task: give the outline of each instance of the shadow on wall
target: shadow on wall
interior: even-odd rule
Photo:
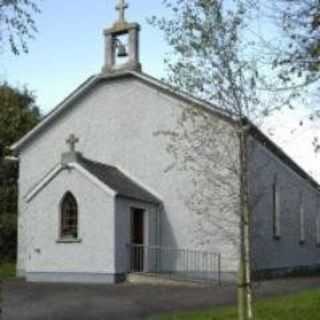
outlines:
[[[160,274],[165,277],[184,280],[221,280],[221,257],[218,253],[214,253],[198,250],[194,250],[190,248],[182,248],[178,247],[174,231],[168,217],[166,210],[162,210],[161,215],[162,238],[158,246],[148,246],[137,248],[135,250],[143,250],[144,253],[140,252],[140,257],[144,256],[145,262],[145,272]],[[225,278],[231,278],[229,275]]]

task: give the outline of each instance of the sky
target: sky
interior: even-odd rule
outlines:
[[[104,28],[110,27],[117,17],[117,13],[114,8],[116,0],[92,0],[62,1],[38,0],[42,13],[36,17],[37,27],[39,31],[34,41],[29,42],[30,53],[26,55],[15,56],[8,51],[0,55],[0,80],[5,80],[14,85],[26,85],[35,92],[39,106],[45,113],[51,109],[78,85],[91,75],[99,72],[103,64],[104,42],[102,32]],[[160,77],[164,76],[163,59],[166,50],[165,43],[161,33],[146,23],[146,19],[156,14],[165,14],[165,10],[160,1],[132,0],[127,11],[127,20],[137,22],[142,25],[141,42],[141,58],[145,72]]]
[[[13,85],[20,86],[26,85],[37,96],[37,103],[44,114],[49,111],[86,79],[93,74],[99,73],[103,65],[104,43],[102,32],[104,28],[110,27],[117,17],[115,9],[116,0],[84,0],[62,1],[38,0],[42,13],[35,17],[37,27],[39,31],[35,39],[29,42],[29,54],[14,56],[8,49],[0,54],[0,81],[6,81]],[[272,139],[276,142],[297,162],[320,182],[320,155],[315,154],[312,147],[312,139],[319,131],[316,125],[297,126],[304,114],[303,112],[296,112],[282,111],[265,124],[265,128],[272,131]],[[129,9],[126,14],[128,22],[138,22],[142,26],[141,39],[141,59],[143,71],[160,79],[165,76],[165,69],[163,61],[168,48],[162,34],[147,23],[146,19],[154,15],[164,15],[168,13],[162,4],[162,0],[129,0]]]

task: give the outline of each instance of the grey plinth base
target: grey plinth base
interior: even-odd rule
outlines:
[[[320,272],[320,265],[316,264],[318,265],[302,266],[289,267],[279,268],[269,269],[257,270],[252,272],[252,278],[257,281],[264,280],[268,280],[282,278],[291,277],[308,276],[312,276],[314,275],[319,276]]]
[[[26,274],[25,270],[23,269],[21,269],[17,268],[16,271],[16,276],[19,278],[25,278]]]
[[[25,275],[27,281],[32,282],[38,282],[61,283],[72,283],[95,284],[113,284],[122,282],[126,280],[126,274],[107,274],[85,273],[68,273],[60,272],[62,273],[50,272],[27,272]]]

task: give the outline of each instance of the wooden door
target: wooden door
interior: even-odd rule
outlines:
[[[131,240],[132,244],[132,253],[131,257],[132,269],[135,272],[143,272],[144,262],[144,209],[132,208],[131,214],[132,214]]]

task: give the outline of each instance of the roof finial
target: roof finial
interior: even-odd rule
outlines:
[[[119,18],[118,22],[123,23],[125,22],[125,11],[129,6],[126,2],[125,0],[119,0],[118,3],[117,7],[116,5],[116,10],[119,11]]]
[[[70,135],[66,141],[66,142],[69,146],[70,150],[70,152],[75,152],[75,146],[79,141],[79,140],[74,134],[70,134]]]

